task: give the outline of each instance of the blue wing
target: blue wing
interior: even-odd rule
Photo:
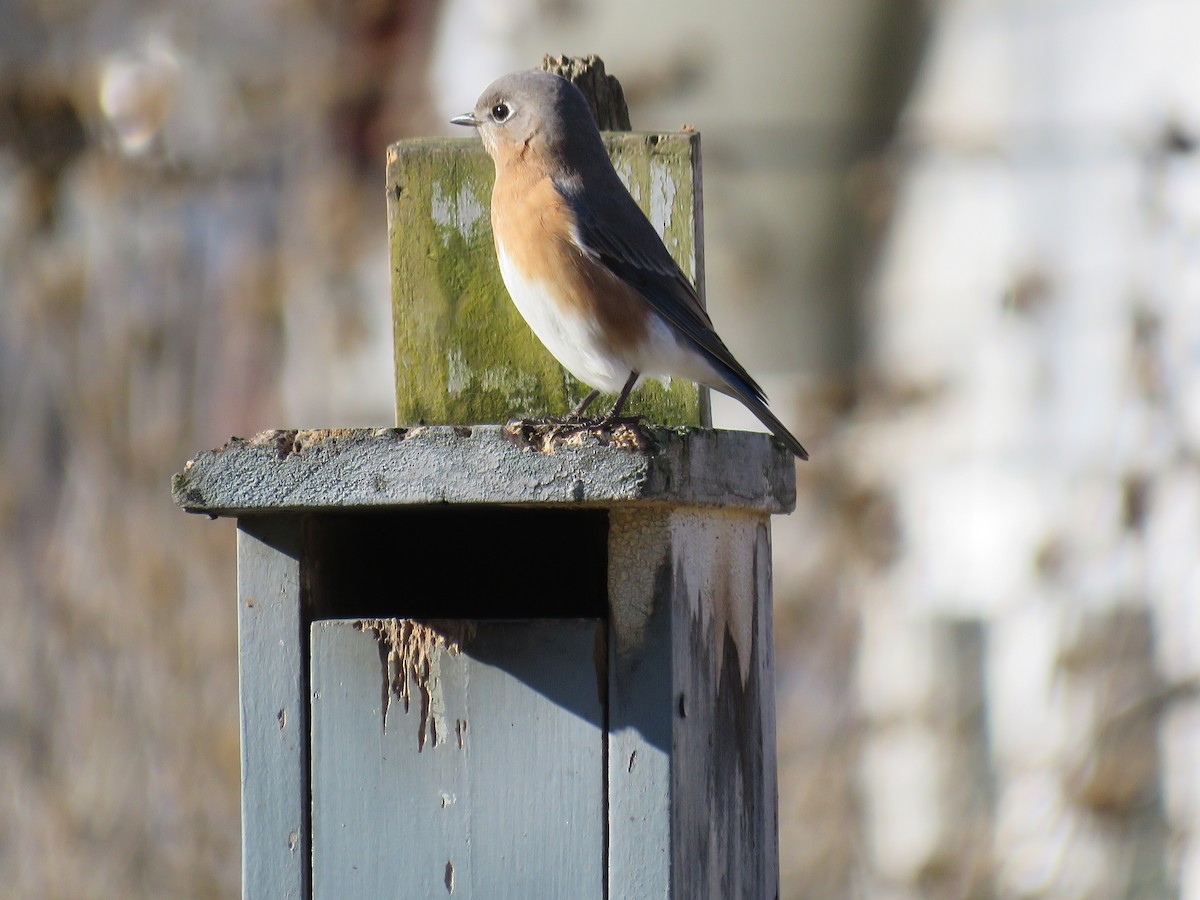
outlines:
[[[692,285],[672,257],[652,225],[613,173],[612,179],[618,183],[606,191],[582,187],[576,179],[555,184],[574,214],[577,232],[573,237],[581,250],[639,292],[658,315],[701,352],[728,381],[731,388],[761,401],[766,399],[762,389],[732,355],[717,334]]]
[[[768,408],[763,390],[736,360],[715,332],[693,286],[671,256],[657,233],[613,171],[585,187],[577,177],[556,181],[555,186],[574,214],[576,233],[572,236],[579,249],[635,289],[664,321],[702,354],[724,379],[725,385],[709,385],[739,398],[763,423],[801,459],[808,459],[808,452]]]

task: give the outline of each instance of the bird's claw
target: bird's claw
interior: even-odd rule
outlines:
[[[653,438],[644,426],[647,420],[644,416],[606,416],[593,417],[570,414],[566,416],[509,420],[505,427],[505,433],[528,446],[549,452],[575,438],[590,434],[599,439],[604,444],[618,444],[628,449],[648,452],[654,448]]]

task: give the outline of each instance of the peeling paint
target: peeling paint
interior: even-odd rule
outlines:
[[[444,698],[440,689],[440,666],[443,653],[456,655],[474,635],[474,623],[461,620],[432,620],[420,622],[414,620],[389,618],[357,621],[354,626],[360,631],[371,630],[379,645],[382,670],[381,701],[383,728],[386,732],[388,716],[393,699],[401,701],[407,714],[411,709],[413,685],[420,705],[420,718],[418,724],[418,751],[423,750],[427,740],[432,748],[446,737]]]
[[[659,160],[652,160],[649,168],[650,180],[649,219],[660,233],[665,233],[671,228],[677,187],[671,173],[666,164]]]
[[[472,370],[459,347],[451,346],[446,349],[446,389],[452,395],[457,395],[470,386]]]
[[[512,391],[520,403],[529,404],[535,401],[537,394],[537,382],[533,375],[518,370],[510,366],[500,365],[481,368],[470,364],[460,347],[452,346],[446,349],[446,390],[453,397],[473,390],[491,391],[506,390]]]
[[[431,745],[436,747],[440,739],[446,740],[447,730],[444,726],[446,715],[445,695],[440,689],[441,679],[441,662],[444,655],[435,647],[429,651],[427,658],[428,676],[422,690],[423,723],[425,724]],[[425,739],[421,738],[419,748],[423,747]]]
[[[634,200],[640,203],[641,199],[641,187],[636,177],[631,164],[627,157],[618,156],[613,161],[616,173]]]
[[[431,202],[431,215],[435,223],[443,229],[442,237],[444,246],[449,248],[451,239],[451,232],[456,232],[467,239],[473,236],[486,209],[466,186],[456,191],[452,188],[447,192],[440,181],[433,184]]]

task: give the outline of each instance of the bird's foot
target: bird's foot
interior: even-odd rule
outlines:
[[[591,436],[604,445],[617,445],[631,451],[652,452],[655,446],[653,438],[646,426],[645,416],[609,416],[591,417],[571,414],[566,416],[510,420],[503,429],[509,438],[526,447],[544,452],[553,452],[560,447],[571,445],[582,446]]]
[[[527,425],[542,426],[567,426],[588,428],[613,427],[620,425],[636,425],[646,421],[646,416],[613,416],[609,414],[598,416],[592,416],[570,413],[562,416],[538,417],[510,420],[509,424],[519,422]]]

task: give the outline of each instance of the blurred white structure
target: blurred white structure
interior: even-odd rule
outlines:
[[[1200,124],[1200,59],[1189,36],[1200,34],[1200,5],[1182,0],[1111,0],[1107,2],[964,0],[943,4],[923,76],[906,118],[899,198],[870,304],[871,365],[886,389],[849,444],[858,479],[893,500],[901,545],[896,563],[863,579],[862,701],[873,722],[861,766],[878,896],[915,897],[931,870],[957,884],[1025,897],[1200,896],[1197,712],[1191,690],[1200,667],[1200,437],[1195,410],[1200,402],[1200,173],[1194,143]],[[927,754],[892,750],[925,746],[944,774],[961,736],[929,716],[927,698],[947,676],[930,641],[950,619],[976,620],[983,631],[987,759],[977,775],[992,781],[982,812],[991,832],[982,871],[966,871],[960,853],[974,840],[947,811],[964,787],[931,780]],[[915,792],[901,817],[889,798]]]

